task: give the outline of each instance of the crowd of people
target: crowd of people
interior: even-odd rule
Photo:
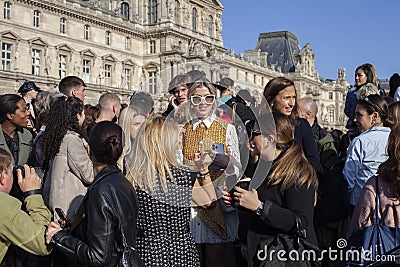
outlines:
[[[62,266],[121,266],[123,260],[131,261],[132,266],[191,266],[212,267],[269,266],[268,260],[259,257],[265,246],[277,246],[276,241],[284,235],[297,237],[317,250],[335,247],[338,238],[349,238],[352,232],[373,225],[376,193],[380,195],[381,202],[379,217],[388,227],[400,227],[399,133],[400,129],[400,76],[396,73],[390,78],[388,95],[380,86],[374,66],[365,63],[355,70],[355,85],[348,91],[344,112],[348,118],[347,131],[323,128],[317,120],[318,104],[310,97],[298,99],[294,81],[284,77],[273,78],[266,84],[261,102],[247,90],[235,91],[234,79],[225,77],[213,84],[202,71],[194,70],[175,76],[166,88],[171,95],[168,107],[160,114],[153,112],[154,100],[147,92],[135,92],[127,104],[122,103],[118,95],[108,92],[101,94],[97,105],[85,104],[85,82],[78,77],[68,76],[59,81],[58,92],[42,91],[32,80],[23,83],[16,94],[0,94],[0,266]],[[290,259],[285,266],[312,266],[313,261]],[[341,266],[325,257],[320,263],[324,266]]]

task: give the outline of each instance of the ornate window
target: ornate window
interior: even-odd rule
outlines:
[[[59,64],[59,78],[61,79],[67,76],[67,60],[68,56],[63,54],[59,54],[58,58]]]
[[[90,26],[88,25],[84,25],[84,38],[85,40],[89,40],[90,36]]]
[[[213,37],[214,35],[214,31],[213,26],[214,24],[213,17],[210,15],[208,19],[208,33],[210,37]]]
[[[31,53],[32,57],[32,69],[31,74],[34,75],[40,75],[41,59],[41,50],[36,49],[32,49]]]
[[[83,70],[83,79],[85,82],[89,82],[90,80],[91,65],[91,61],[88,59],[83,59],[82,65],[83,67],[82,72]]]
[[[2,64],[1,69],[4,71],[10,71],[11,67],[11,57],[12,45],[8,43],[4,43],[3,41],[2,46]]]
[[[153,72],[149,72],[149,80],[148,84],[149,88],[149,92],[152,94],[156,94],[157,92],[157,76],[156,78],[157,72],[155,71]]]
[[[35,27],[39,27],[40,23],[40,11],[36,10],[34,11],[33,22],[33,26]]]
[[[179,24],[180,22],[180,4],[178,0],[175,0],[174,5],[174,22],[175,24]]]
[[[11,17],[11,6],[10,2],[4,2],[4,19],[9,20]]]
[[[333,92],[329,92],[328,95],[329,100],[333,100]]]
[[[197,30],[197,10],[198,9],[194,8],[192,10],[192,30],[195,31]]]
[[[123,19],[128,20],[130,19],[130,8],[128,3],[126,2],[122,2],[121,5],[121,15]]]
[[[129,37],[125,37],[125,50],[130,50],[131,48],[131,39]]]
[[[105,44],[107,45],[111,45],[111,33],[110,31],[106,31],[105,34]]]
[[[148,0],[148,23],[151,24],[155,24],[157,21],[157,0]]]
[[[65,18],[61,18],[60,21],[60,33],[65,34],[66,32],[66,20]]]

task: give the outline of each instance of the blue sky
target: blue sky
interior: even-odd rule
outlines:
[[[322,78],[337,79],[338,68],[342,67],[346,68],[346,78],[352,85],[354,81],[354,71],[357,66],[368,62],[376,66],[378,78],[387,79],[395,72],[400,72],[400,0],[288,0],[220,0],[225,8],[222,17],[224,46],[229,49],[233,48],[236,54],[256,47],[259,33],[288,30],[298,36],[300,48],[309,43],[315,54],[315,67]]]

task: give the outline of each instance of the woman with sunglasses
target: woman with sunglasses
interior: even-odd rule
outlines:
[[[343,172],[344,176],[348,183],[348,189],[350,193],[350,204],[355,206],[362,189],[369,178],[376,175],[379,165],[387,159],[388,155],[386,149],[390,132],[390,125],[388,105],[384,97],[377,95],[370,95],[358,101],[355,110],[355,118],[354,122],[361,134],[353,139],[348,149],[346,160]]]
[[[305,240],[312,244],[317,245],[317,240],[313,225],[313,214],[318,183],[315,171],[304,155],[301,146],[294,138],[293,129],[289,118],[280,113],[273,112],[261,115],[257,120],[252,131],[252,138],[254,153],[260,157],[259,171],[258,169],[252,179],[260,179],[261,185],[255,190],[249,191],[236,186],[234,195],[224,192],[224,203],[231,203],[232,199],[240,206],[251,212],[247,237],[248,245],[248,266],[268,266],[258,257],[260,249],[265,249],[262,244],[263,240],[270,240],[279,234],[287,234],[292,232],[296,224],[296,215],[300,220],[300,228],[305,230]],[[293,263],[289,259],[285,266],[304,266],[297,262]],[[266,170],[267,162],[272,162],[271,170]],[[268,254],[272,257],[276,257],[273,252]],[[268,252],[274,248],[267,247]]]
[[[216,116],[215,112],[218,105],[216,98],[217,92],[215,88],[207,79],[204,78],[191,84],[188,92],[188,96],[190,101],[190,112],[193,119],[184,125],[183,146],[184,165],[194,165],[194,161],[202,161],[207,158],[215,158],[212,165],[197,168],[199,175],[194,187],[205,186],[212,183],[216,186],[223,186],[231,182],[235,185],[240,169],[240,161],[238,139],[234,126]],[[216,200],[211,203],[198,203],[197,207],[193,209],[193,215],[190,225],[191,231],[199,253],[201,266],[235,266],[236,264],[233,255],[235,255],[233,243],[237,235],[238,221],[237,212],[235,211],[228,213]]]

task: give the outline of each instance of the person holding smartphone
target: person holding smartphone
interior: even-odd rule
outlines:
[[[138,203],[135,190],[117,166],[117,161],[122,153],[122,128],[111,121],[104,121],[96,124],[93,129],[89,141],[89,154],[92,161],[95,178],[88,190],[80,207],[73,221],[69,231],[63,230],[60,225],[54,222],[49,223],[46,233],[46,242],[54,244],[57,250],[68,256],[72,266],[119,266],[122,249],[122,230],[128,247],[135,247],[136,237],[136,224],[138,209]]]
[[[204,76],[194,80],[189,89],[188,94],[190,102],[190,114],[193,119],[186,123],[183,129],[183,148],[184,164],[188,166],[195,165],[195,160],[209,156],[213,159],[213,163],[209,166],[201,170],[198,178],[194,186],[195,188],[207,182],[214,185],[214,187],[223,186],[229,181],[235,184],[238,178],[241,167],[240,162],[239,144],[237,134],[234,126],[216,116],[215,112],[219,104],[216,99],[217,93],[215,86],[208,81]],[[192,210],[192,219],[190,225],[191,232],[194,238],[199,255],[201,266],[236,266],[234,257],[231,256],[235,254],[233,243],[237,236],[238,222],[237,210],[229,213],[224,212],[218,200],[210,203],[200,203],[197,207]]]
[[[178,106],[182,103],[187,101],[188,100],[188,96],[187,95],[190,81],[190,77],[186,74],[179,74],[174,77],[170,82],[168,88],[168,92],[172,95],[169,99],[169,104],[166,111],[162,114],[166,118],[172,111],[172,115],[173,117],[173,113]]]
[[[235,204],[252,211],[247,238],[248,244],[248,261],[250,267],[263,266],[267,262],[263,262],[256,256],[263,241],[268,240],[279,234],[287,234],[295,229],[296,221],[295,213],[300,219],[301,223],[300,227],[306,231],[305,240],[317,246],[316,235],[313,224],[313,215],[318,183],[316,174],[314,169],[304,156],[301,146],[294,138],[292,125],[288,117],[280,113],[273,113],[260,116],[254,126],[252,132],[252,137],[255,153],[260,156],[260,165],[265,166],[267,162],[272,162],[272,166],[269,172],[256,172],[254,179],[264,178],[260,186],[255,190],[248,191],[237,186],[233,195],[224,192],[223,200],[228,204]],[[294,266],[304,266],[295,261]],[[293,264],[289,259],[286,264]]]

